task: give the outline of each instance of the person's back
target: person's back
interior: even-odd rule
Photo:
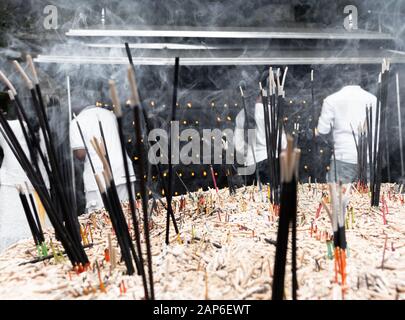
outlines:
[[[30,230],[19,197],[16,185],[22,185],[25,189],[25,182],[29,182],[27,176],[1,133],[0,133],[0,147],[3,149],[4,157],[0,170],[0,253],[9,246],[20,240],[30,236]],[[7,121],[28,158],[30,157],[27,144],[20,124],[16,119]]]
[[[247,153],[245,161],[247,166],[254,165],[254,160],[258,163],[266,159],[267,159],[267,151],[266,146],[264,113],[263,104],[258,102],[255,105],[255,110],[254,117],[248,121],[252,121],[255,123],[250,123],[251,129],[254,128],[255,130],[254,141],[251,141],[253,150],[255,155],[256,160],[253,156],[251,147],[247,147]],[[243,153],[243,149],[245,146],[244,136],[245,118],[245,113],[243,109],[238,113],[235,122],[236,122],[235,135],[235,147],[238,152]]]
[[[333,128],[334,147],[336,159],[348,163],[357,164],[357,153],[352,132],[352,127],[357,138],[357,134],[359,125],[364,125],[366,118],[366,106],[372,106],[373,120],[375,119],[376,103],[377,98],[372,94],[363,89],[357,85],[350,85],[344,87],[337,92],[327,97],[324,101],[321,115],[318,124],[318,130],[320,134],[328,134],[332,124]]]
[[[123,195],[122,199],[125,199],[125,192],[126,188],[119,187],[125,185],[126,180],[121,148],[116,117],[113,112],[99,107],[91,107],[82,111],[76,118],[80,125],[90,156],[95,168],[96,173],[102,177],[103,165],[90,142],[95,136],[100,142],[102,138],[99,123],[100,120],[105,139],[108,153],[115,182],[119,192],[122,190]],[[88,156],[86,156],[83,177],[88,211],[94,210],[100,208],[101,203],[99,196],[98,188],[91,168]],[[71,123],[71,146],[73,150],[84,149],[83,143],[77,127],[76,120]],[[129,170],[131,177],[131,181],[135,180],[132,163],[127,155]]]
[[[0,133],[0,145],[3,150],[4,156],[2,165],[0,168],[0,184],[14,187],[19,184],[24,184],[28,179],[24,171],[7,143],[2,135]],[[12,120],[7,122],[8,123],[15,135],[25,153],[29,159],[30,157],[27,144],[25,139],[23,133],[21,126],[18,120]]]

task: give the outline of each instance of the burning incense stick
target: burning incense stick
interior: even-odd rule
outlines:
[[[338,274],[342,275],[341,276],[342,292],[343,295],[345,289],[346,267],[346,255],[345,251],[347,246],[346,240],[345,229],[345,217],[346,209],[348,201],[348,197],[350,190],[350,185],[346,190],[345,194],[343,196],[342,189],[342,185],[340,182],[338,186],[334,183],[330,183],[329,186],[331,200],[332,216],[332,226],[334,234],[333,238],[334,242],[335,252],[335,282],[338,282]]]
[[[150,131],[151,126],[149,123],[149,119],[147,115],[146,109],[141,107],[139,97],[138,91],[135,78],[134,66],[133,65],[128,68],[128,78],[130,85],[132,98],[133,106],[140,106],[142,110],[142,114],[146,125],[146,131],[147,129],[146,135],[148,135]],[[179,234],[177,223],[175,219],[172,207],[171,198],[170,199],[168,188],[164,181],[163,171],[159,162],[157,165],[158,176],[167,201],[167,206],[168,214],[172,221],[176,234]]]
[[[218,189],[216,180],[214,170],[211,164],[210,166],[211,175],[213,182],[214,185],[217,195],[219,191]]]
[[[61,179],[58,173],[60,169],[57,162],[53,161],[54,149],[47,143],[48,153],[50,157],[52,172],[48,166],[48,163],[43,154],[35,137],[34,131],[27,119],[24,109],[17,96],[17,92],[10,82],[3,73],[0,73],[0,79],[10,88],[21,116],[20,123],[26,122],[29,132],[33,138],[33,142],[27,141],[28,148],[36,148],[44,164],[47,173],[57,197],[56,200],[52,197],[47,189],[41,172],[38,168],[37,164],[31,164],[24,152],[19,142],[4,117],[0,114],[0,122],[3,128],[1,131],[15,156],[27,175],[38,195],[45,209],[58,237],[62,243],[69,258],[73,265],[80,263],[85,266],[88,262],[87,256],[80,241],[80,235],[74,225],[78,225],[78,220],[69,211],[65,196],[61,187]],[[39,108],[35,110],[39,112],[41,107],[36,104],[35,96],[32,92],[32,84],[27,76],[16,62],[15,65],[23,78],[31,89],[35,107]],[[46,132],[43,128],[47,126],[47,119],[44,119],[41,113],[37,112],[44,135],[46,137]],[[66,219],[66,225],[63,225],[58,213],[61,209]],[[25,138],[28,135],[24,134]]]
[[[194,202],[196,201],[194,197],[189,190],[184,182],[176,170],[176,174],[179,179],[179,180],[182,184],[189,196],[192,201]]]
[[[47,150],[47,152],[52,170],[52,174],[50,177],[51,188],[55,193],[57,200],[56,204],[61,211],[65,223],[71,235],[77,243],[80,243],[80,229],[78,220],[76,215],[72,213],[72,203],[68,200],[67,193],[63,190],[64,180],[61,174],[61,166],[58,162],[56,154],[56,150],[46,113],[40,90],[39,84],[36,84],[36,92],[32,82],[28,76],[17,61],[13,61],[13,63],[19,73],[24,80],[31,93],[34,108],[38,117],[43,136]],[[87,260],[83,250],[81,253],[82,259]]]
[[[272,167],[274,159],[272,158],[271,145],[270,141],[271,137],[270,121],[269,112],[267,93],[262,87],[261,83],[259,83],[264,113],[265,133],[267,157],[269,169]],[[273,202],[273,193],[271,193],[270,201]],[[272,191],[274,186],[271,182],[271,189]]]
[[[33,215],[34,213],[35,222],[38,228],[39,234],[39,240],[42,245],[45,241],[45,239],[43,231],[37,210],[34,199],[32,193],[31,193],[27,182],[25,182],[26,188],[30,201],[30,202],[32,209]]]
[[[103,174],[106,186],[105,195],[104,199],[107,206],[114,229],[117,236],[117,239],[120,245],[122,255],[127,267],[127,271],[130,275],[134,273],[134,270],[131,258],[131,253],[137,267],[138,272],[142,269],[139,258],[134,248],[127,224],[118,195],[114,179],[111,174],[109,166],[107,162],[106,157],[102,150],[101,143],[95,137],[91,142],[96,152],[103,164],[104,169]],[[99,188],[103,188],[99,182]],[[145,273],[141,273],[141,275]]]
[[[33,237],[34,242],[36,246],[39,246],[43,241],[41,238],[40,232],[37,225],[35,221],[32,213],[27,200],[26,195],[23,191],[22,186],[18,186],[16,187],[19,193],[20,200],[23,207],[30,230]]]
[[[169,134],[168,157],[168,198],[168,202],[167,204],[168,208],[166,220],[166,244],[169,244],[170,220],[171,214],[173,222],[175,221],[174,214],[169,211],[169,208],[171,208],[172,197],[173,183],[173,177],[172,154],[172,146],[171,142],[172,138],[171,129],[171,125],[170,128]],[[171,116],[169,124],[176,120],[176,113],[178,88],[179,74],[180,65],[179,62],[179,57],[175,57],[175,62],[174,71],[173,90]],[[179,233],[177,230],[176,232],[178,235]]]

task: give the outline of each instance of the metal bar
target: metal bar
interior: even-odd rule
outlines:
[[[391,34],[362,30],[358,30],[349,32],[343,29],[324,28],[320,29],[304,27],[286,28],[206,28],[202,29],[197,27],[175,27],[177,28],[146,26],[148,27],[136,27],[132,29],[70,29],[66,34],[67,36],[86,37],[142,37],[191,38],[208,38],[251,39],[339,39],[390,40],[395,39]]]
[[[359,53],[358,57],[337,56],[332,55],[328,57],[322,57],[318,56],[306,57],[299,56],[299,51],[296,57],[265,57],[261,58],[257,57],[200,57],[182,58],[182,65],[191,66],[198,66],[207,65],[211,66],[218,65],[302,65],[341,64],[380,64],[382,59],[387,56],[381,55],[366,57]],[[34,62],[43,63],[87,64],[108,64],[125,65],[129,62],[126,57],[80,56],[46,55],[39,55]],[[134,58],[134,65],[173,65],[173,57],[141,57],[139,58]],[[391,64],[400,63],[405,63],[405,56],[396,56],[389,57]]]
[[[212,50],[237,49],[244,49],[241,45],[237,46],[233,45],[213,45],[191,44],[169,43],[132,43],[128,45],[132,49],[162,50]],[[116,43],[110,44],[112,43],[86,43],[85,46],[93,48],[125,48],[125,44]],[[265,45],[261,47],[265,50]]]

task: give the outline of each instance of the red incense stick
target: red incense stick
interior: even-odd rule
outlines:
[[[210,169],[212,178],[213,180],[214,186],[216,190],[217,195],[219,191],[217,185],[215,176],[214,171],[212,165],[210,165]]]

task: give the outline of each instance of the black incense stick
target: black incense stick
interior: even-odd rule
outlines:
[[[287,150],[282,152],[280,156],[280,173],[282,182],[280,208],[280,215],[277,236],[277,241],[274,268],[272,290],[272,300],[282,300],[284,296],[284,285],[287,253],[289,229],[290,223],[292,226],[292,296],[295,301],[297,297],[296,293],[298,288],[297,276],[296,273],[297,269],[296,260],[296,225],[297,203],[297,176],[300,153],[298,149],[293,150],[293,137],[287,137]]]
[[[116,185],[112,175],[104,153],[103,152],[101,143],[95,137],[91,142],[95,150],[103,164],[104,169],[103,174],[106,185],[106,194],[108,201],[109,212],[111,219],[115,219],[115,229],[117,236],[121,238],[121,242],[119,242],[121,248],[122,256],[126,263],[127,267],[127,271],[130,275],[134,273],[134,270],[131,258],[131,252],[138,271],[143,269],[140,264],[140,259],[135,251],[129,231],[129,228],[126,221],[118,195]]]
[[[134,228],[136,245],[140,262],[139,264],[138,273],[143,276],[144,286],[146,286],[146,283],[144,267],[143,257],[140,238],[140,232],[138,218],[135,210],[134,193],[132,192],[132,188],[133,184],[130,180],[129,169],[127,159],[127,155],[125,147],[125,141],[122,124],[122,112],[120,103],[114,81],[110,80],[109,84],[110,88],[111,97],[114,104],[116,116],[117,116],[118,130],[121,144],[121,148],[124,165],[125,174],[126,178],[126,184],[128,193],[130,210],[133,221],[133,226]],[[140,180],[144,182],[144,177],[142,173]],[[145,291],[146,298],[150,294]],[[100,127],[101,132],[103,132],[101,125]]]
[[[31,211],[25,194],[22,189],[21,186],[17,186],[19,193],[20,200],[23,207],[24,212],[26,216],[27,221],[35,244],[37,246],[41,243],[39,231],[35,222]]]
[[[12,130],[2,114],[0,112],[0,123],[2,127],[0,131],[20,164],[37,192],[52,224],[69,258],[73,265],[81,263],[85,264],[86,260],[81,260],[80,250],[84,247],[79,247],[80,243],[78,244],[74,242],[65,226],[61,222],[55,210],[55,207],[43,182],[43,179],[40,173],[36,172],[30,163],[23,150],[20,144],[16,138]]]
[[[172,153],[172,144],[171,142],[173,138],[171,130],[171,125],[176,119],[177,97],[178,91],[179,73],[180,65],[179,61],[179,57],[176,57],[175,60],[174,70],[173,91],[172,101],[171,116],[169,123],[170,124],[169,131],[168,159],[168,197],[166,223],[166,244],[169,244],[170,220],[171,215],[174,223],[175,223],[174,214],[172,210],[172,204],[173,178]],[[178,139],[178,137],[174,137],[174,139]],[[175,232],[179,235],[178,231]]]
[[[40,243],[46,242],[45,241],[44,233],[43,231],[37,210],[33,196],[29,189],[29,187],[27,183],[26,182],[26,187],[32,210],[39,233],[39,239]]]
[[[372,195],[371,202],[372,206],[379,207],[382,176],[383,156],[389,157],[387,149],[383,147],[387,144],[385,131],[387,130],[385,124],[388,112],[387,107],[388,86],[389,74],[389,63],[384,59],[382,66],[382,72],[379,78],[379,81],[377,97],[377,104],[376,121],[375,134],[374,157],[374,168],[372,188],[371,191]]]
[[[193,196],[187,187],[183,180],[180,176],[176,170],[176,174],[179,180],[185,189],[190,198],[194,203],[195,201],[195,200]]]
[[[85,266],[88,262],[87,256],[81,243],[80,234],[78,239],[74,229],[69,227],[77,221],[77,216],[75,221],[71,214],[65,226],[60,219],[59,214],[59,208],[62,207],[64,212],[69,214],[66,202],[58,199],[53,199],[46,187],[42,174],[35,163],[33,164],[29,161],[14,133],[3,116],[4,115],[0,115],[0,123],[3,128],[0,132],[5,136],[6,140],[17,159],[37,193],[47,213],[51,223],[55,230],[56,236],[61,242],[67,253],[69,258],[73,265],[81,264]],[[0,78],[14,94],[16,105],[19,109],[22,120],[26,122],[28,131],[32,137],[33,142],[27,141],[28,147],[31,148],[31,145],[36,148],[44,164],[49,178],[61,197],[60,193],[63,192],[61,188],[60,179],[53,173],[59,170],[58,162],[51,161],[52,172],[47,167],[47,162],[39,146],[39,142],[36,140],[35,135],[26,115],[23,107],[17,96],[16,90],[4,75],[3,73],[0,73]],[[25,74],[23,76],[31,91],[33,85]],[[43,121],[47,122],[47,119],[40,119],[41,128],[45,127]]]
[[[55,192],[56,199],[55,206],[61,211],[67,228],[68,228],[71,235],[76,243],[81,243],[78,218],[71,212],[72,205],[67,198],[67,194],[63,189],[63,179],[61,173],[61,168],[57,159],[55,146],[47,117],[45,111],[45,107],[41,96],[36,96],[40,93],[39,84],[35,84],[38,89],[36,92],[31,81],[17,61],[14,61],[14,64],[21,76],[26,83],[31,93],[33,103],[35,111],[36,112],[43,135],[52,171],[52,176],[50,176],[51,190]],[[87,264],[88,260],[84,250],[80,250],[79,254],[80,254],[82,260]]]
[[[249,132],[250,124],[245,98],[244,92],[242,87],[241,86],[239,87],[240,91],[242,100],[243,109],[244,111],[245,123],[244,127],[248,129],[244,129],[245,135],[247,130],[248,133]],[[249,143],[249,137],[247,137],[248,141],[248,148],[250,147],[254,162],[256,179],[258,185],[260,190],[261,190],[261,182],[259,172],[257,166],[256,156],[254,150],[253,145]]]
[[[148,202],[145,181],[146,180],[142,179],[145,172],[143,159],[141,159],[139,167],[141,176],[142,177],[140,182],[142,203],[144,220],[144,233],[146,245],[148,267],[149,279],[150,299],[154,300],[154,285],[153,280],[152,259],[151,246],[150,242],[149,227],[148,206]],[[137,139],[137,144],[139,149],[141,143],[142,135],[140,127],[141,126],[140,117],[140,110],[139,106],[135,106],[134,110],[135,122],[135,128]]]
[[[142,111],[143,118],[145,122],[146,130],[146,136],[148,136],[150,131],[152,127],[147,113],[146,108],[142,108],[140,103],[140,99],[136,82],[135,75],[135,68],[132,57],[130,49],[128,43],[125,43],[126,51],[129,62],[131,67],[128,70],[128,78],[130,83],[133,99],[134,106],[138,105]],[[157,165],[158,176],[162,187],[164,191],[167,203],[168,216],[172,219],[173,225],[175,229],[176,234],[179,234],[177,223],[175,219],[172,207],[171,200],[171,196],[167,186],[165,184],[162,170],[160,162]],[[177,88],[173,90],[177,93]],[[169,141],[170,144],[170,138]],[[168,148],[171,149],[171,147]]]

